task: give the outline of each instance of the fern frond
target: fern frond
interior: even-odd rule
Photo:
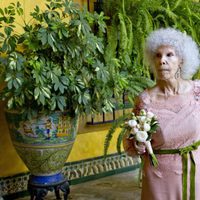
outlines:
[[[182,2],[182,0],[177,0],[174,5],[171,9],[173,12]]]
[[[121,54],[124,50],[126,50],[128,39],[126,25],[125,21],[124,16],[122,13],[118,13],[119,20],[120,26],[119,24],[120,28],[120,32],[119,39],[120,37],[119,44],[119,54],[121,50]]]
[[[145,13],[144,17],[145,21],[145,31],[147,34],[153,31],[153,22],[152,24],[153,20],[153,19],[151,15],[147,9],[145,9]]]
[[[195,12],[191,13],[191,15],[199,21],[200,21],[200,17],[199,13],[193,13]]]
[[[160,8],[160,11],[163,11],[166,15],[166,16],[170,18],[168,19],[173,19],[171,20],[176,21],[178,17],[176,14],[169,9],[167,9],[163,7],[164,8]]]
[[[121,153],[121,146],[123,139],[126,134],[128,130],[124,128],[123,127],[119,134],[117,140],[117,151],[120,155]]]
[[[110,143],[113,137],[113,135],[118,127],[120,127],[125,120],[126,119],[130,116],[130,113],[119,117],[115,122],[113,122],[112,126],[109,130],[106,136],[104,143],[104,158],[107,155],[108,149],[110,145]]]
[[[138,85],[144,89],[145,88],[150,88],[154,86],[155,84],[155,82],[150,79],[143,77],[141,77],[141,81],[138,80],[138,78],[135,78],[134,81],[135,85]]]
[[[107,26],[107,45],[105,51],[104,58],[107,64],[111,62],[112,60],[112,59],[116,58],[116,52],[118,40],[117,30],[116,26],[112,25],[113,26]]]
[[[127,47],[128,55],[131,55],[133,47],[133,26],[131,21],[129,17],[127,16],[125,16],[125,21],[127,25],[127,39],[128,37]]]
[[[164,27],[168,27],[169,25],[168,21],[167,21],[165,16],[162,14],[158,14],[154,19],[154,27],[157,28]]]

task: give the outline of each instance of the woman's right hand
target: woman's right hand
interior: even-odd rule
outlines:
[[[135,141],[135,139],[130,139],[125,137],[123,140],[123,145],[125,152],[128,152],[126,153],[130,156],[141,155],[145,153],[146,152],[145,148],[145,144],[141,143],[137,143],[139,142]]]
[[[146,147],[144,143],[138,142],[134,140],[133,144],[134,144],[135,149],[137,153],[137,154],[141,155],[145,153],[146,151]]]

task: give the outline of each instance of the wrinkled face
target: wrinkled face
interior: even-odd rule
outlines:
[[[157,77],[158,80],[167,80],[174,79],[175,77],[175,75],[181,65],[181,60],[176,53],[174,48],[170,46],[160,46],[155,53],[154,62],[155,66],[155,70]]]

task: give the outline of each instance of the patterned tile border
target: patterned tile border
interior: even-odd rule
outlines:
[[[107,176],[126,171],[132,170],[139,167],[140,163],[140,159],[136,157],[134,158],[129,157],[124,154],[118,155],[120,154],[112,154],[107,157],[108,158],[100,157],[74,162],[66,163],[66,164],[63,168],[62,172],[68,179],[71,185],[76,184],[90,180],[93,180],[98,178]],[[0,179],[0,189],[1,187],[0,195],[4,196],[8,196],[16,193],[20,193],[26,192],[27,188],[27,182],[29,178],[29,173],[25,173],[23,174],[19,174],[15,176],[3,178]]]

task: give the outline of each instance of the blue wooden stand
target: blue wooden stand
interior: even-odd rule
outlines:
[[[47,195],[48,191],[54,191],[57,200],[61,200],[60,194],[59,191],[61,190],[63,193],[64,200],[67,200],[68,196],[68,195],[70,192],[69,184],[66,178],[60,173],[59,174],[48,176],[38,176],[30,175],[28,183],[28,190],[30,194],[31,198],[29,199],[34,200],[43,200],[46,195]]]

